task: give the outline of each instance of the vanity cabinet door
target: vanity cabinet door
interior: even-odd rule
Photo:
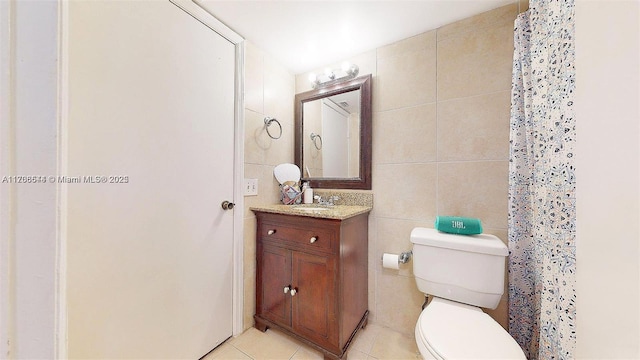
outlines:
[[[267,319],[289,327],[291,323],[291,298],[290,294],[291,284],[291,251],[284,248],[273,246],[265,245],[261,247],[261,252],[258,265],[260,268],[258,272],[262,277],[261,281],[257,281],[257,290],[260,297],[259,300],[260,314]]]
[[[339,350],[337,321],[336,272],[336,263],[333,256],[319,255],[293,251],[292,256],[292,284],[296,292],[292,299],[292,327],[298,334],[335,351]]]

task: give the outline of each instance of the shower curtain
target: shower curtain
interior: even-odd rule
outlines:
[[[574,357],[576,308],[575,279],[576,270],[575,253],[575,186],[574,165],[575,123],[573,104],[575,86],[574,51],[574,0],[531,0],[529,10],[519,15],[515,22],[510,135],[509,196],[509,331],[523,349],[529,359],[570,359]]]

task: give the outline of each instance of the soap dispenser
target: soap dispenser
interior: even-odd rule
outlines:
[[[303,185],[302,192],[303,190],[303,200],[304,204],[312,204],[313,202],[313,189],[311,188],[310,187],[308,182],[304,182]]]

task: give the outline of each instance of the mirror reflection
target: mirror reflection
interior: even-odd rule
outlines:
[[[304,176],[311,178],[317,177],[328,178],[359,178],[360,164],[360,89],[355,90],[304,103],[303,110],[305,117],[303,127],[304,159]]]

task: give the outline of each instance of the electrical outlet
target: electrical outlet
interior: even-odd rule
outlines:
[[[258,194],[258,179],[245,179],[244,194],[246,196],[257,196]]]

